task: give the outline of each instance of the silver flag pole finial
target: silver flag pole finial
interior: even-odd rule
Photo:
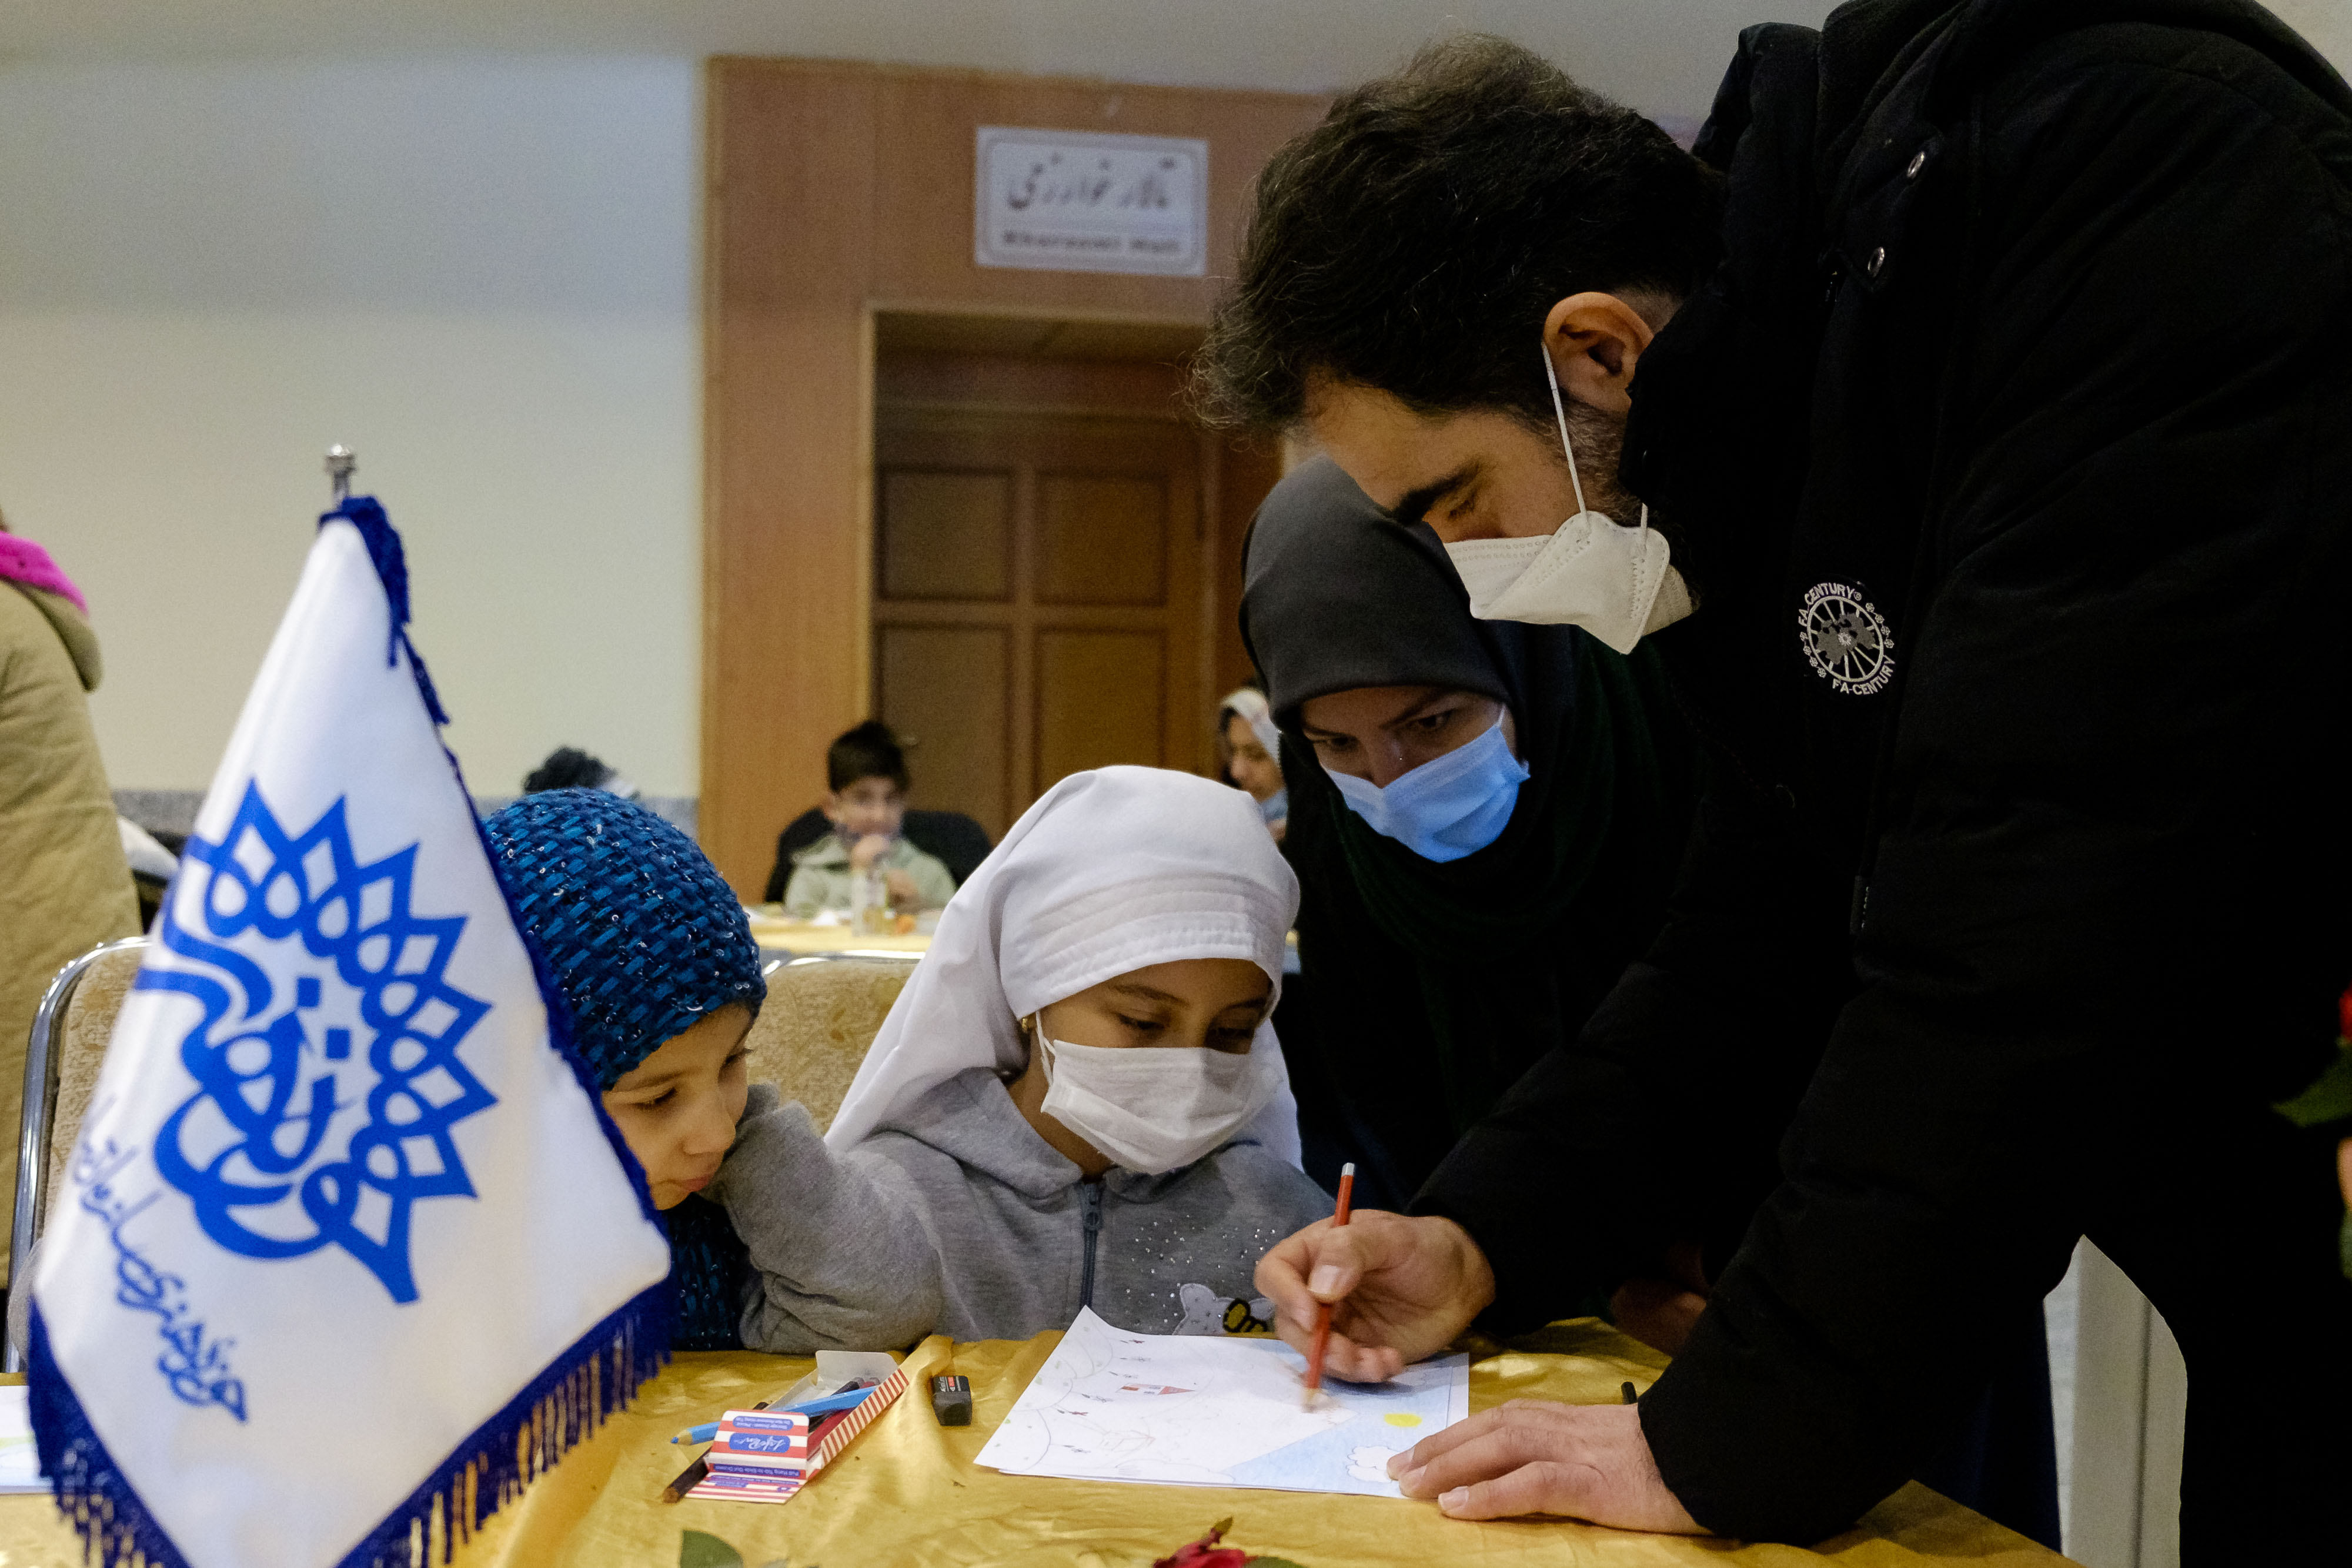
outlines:
[[[328,448],[325,456],[324,468],[331,483],[334,501],[340,503],[349,497],[352,476],[357,467],[355,455],[344,445],[338,442]]]

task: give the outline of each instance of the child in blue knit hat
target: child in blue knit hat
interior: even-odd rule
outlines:
[[[746,1036],[766,990],[757,947],[734,894],[691,839],[647,810],[602,790],[570,789],[527,795],[485,822],[495,866],[523,929],[567,1011],[573,1041],[603,1092],[603,1102],[644,1171],[655,1206],[666,1211],[679,1290],[679,1349],[739,1348],[738,1321],[750,1275],[746,1251],[722,1209],[695,1195],[717,1176],[746,1107]]]

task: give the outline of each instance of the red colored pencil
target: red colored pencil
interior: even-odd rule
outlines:
[[[1330,1327],[1332,1309],[1330,1303],[1318,1303],[1317,1321],[1308,1355],[1303,1407],[1311,1409],[1319,1389]],[[1342,1166],[1333,1227],[1345,1227],[1349,1220],[1355,1167],[1351,1162]]]

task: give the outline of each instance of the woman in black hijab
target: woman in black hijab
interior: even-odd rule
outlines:
[[[1311,1154],[1356,1161],[1360,1205],[1401,1209],[1454,1143],[1539,1056],[1577,1031],[1660,925],[1690,820],[1689,748],[1650,650],[1622,657],[1574,628],[1474,620],[1459,576],[1428,528],[1393,522],[1327,460],[1290,473],[1262,505],[1245,549],[1243,629],[1282,733],[1291,812],[1285,848],[1301,880],[1301,984],[1280,1022]]]

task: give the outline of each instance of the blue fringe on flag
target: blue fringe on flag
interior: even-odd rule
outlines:
[[[587,1097],[610,1145],[636,1188],[644,1216],[668,1236],[668,1218],[654,1206],[642,1167],[605,1109],[594,1072],[579,1051],[570,1011],[538,943],[522,918],[502,880],[499,883],[512,925],[530,956],[538,987],[548,1014],[551,1043],[571,1069]],[[394,662],[395,650],[404,650],[420,693],[436,727],[450,722],[439,704],[426,667],[404,630],[409,620],[408,580],[402,540],[381,506],[373,497],[348,497],[332,511],[320,517],[320,527],[336,518],[351,522],[360,533],[387,597],[395,643],[387,652],[387,665]],[[467,800],[472,800],[457,758],[444,746],[442,750]],[[475,831],[494,875],[499,857],[476,817]]]
[[[405,631],[411,618],[404,554],[400,538],[379,502],[371,496],[346,497],[333,510],[319,517],[320,527],[338,518],[352,523],[359,532],[385,591],[390,609],[391,630],[386,660],[387,667],[394,663],[397,651],[404,648],[409,655],[411,670],[433,724],[445,727],[449,721],[428,674]]]
[[[51,1480],[56,1501],[82,1541],[86,1556],[105,1568],[142,1559],[149,1568],[190,1568],[114,1463],[55,1362],[37,1301],[30,1312],[26,1364],[29,1412],[41,1473]]]
[[[338,1568],[415,1568],[437,1560],[444,1562],[495,1512],[626,1404],[667,1363],[675,1305],[673,1281],[666,1279],[599,1322],[463,1442],[404,1502],[341,1559]],[[28,1363],[29,1406],[42,1472],[52,1480],[58,1508],[73,1524],[96,1568],[191,1568],[116,1466],[54,1360],[37,1303],[31,1315]]]

